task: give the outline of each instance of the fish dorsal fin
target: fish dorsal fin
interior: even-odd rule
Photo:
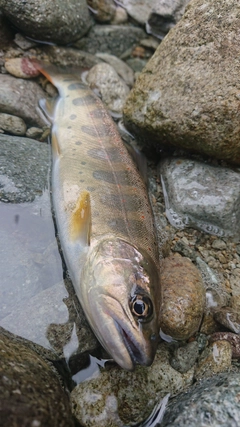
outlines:
[[[79,240],[85,246],[90,244],[91,222],[91,209],[90,194],[88,191],[84,190],[80,195],[78,199],[75,207],[71,214],[70,223],[70,238],[74,241]]]

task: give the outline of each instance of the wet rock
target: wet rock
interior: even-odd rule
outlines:
[[[34,0],[26,4],[19,0],[1,0],[0,5],[1,9],[6,17],[20,30],[29,37],[36,40],[54,43],[67,44],[81,37],[87,32],[91,25],[91,21],[86,2],[83,0],[70,0],[66,3],[59,0],[54,2]]]
[[[127,23],[128,19],[128,16],[126,10],[121,7],[117,6],[115,12],[115,14],[111,22],[112,25],[119,25]]]
[[[198,270],[189,259],[181,257],[180,255],[174,255],[164,259],[161,264],[161,281],[163,292],[163,298],[160,323],[162,331],[173,338],[180,340],[185,340],[192,336],[199,328],[203,313],[205,302],[205,291],[200,272]]]
[[[1,355],[0,374],[0,417],[2,426],[22,426],[69,427],[74,426],[74,422],[71,413],[68,399],[61,385],[56,372],[52,366],[44,360],[36,353],[25,345],[18,343],[2,334],[0,336],[0,351]]]
[[[207,3],[203,0],[191,0],[183,17],[162,42],[138,79],[125,104],[124,113],[126,126],[144,140],[148,146],[153,145],[158,148],[164,145],[169,146],[176,146],[240,164],[240,128],[238,107],[239,103],[238,49],[239,43],[239,30],[240,21],[238,4],[233,0],[227,3],[223,0]],[[232,37],[228,37],[231,30]]]
[[[172,0],[168,1],[162,0],[160,1],[156,1],[154,5],[151,9],[146,25],[147,32],[152,34],[157,37],[161,39],[167,34],[169,30],[175,26],[175,25],[181,18],[184,13],[186,7],[190,0]]]
[[[1,129],[6,132],[15,135],[25,135],[26,131],[27,128],[25,123],[24,120],[19,117],[3,113],[0,113],[0,129]]]
[[[147,60],[139,58],[130,58],[126,60],[127,63],[132,69],[135,73],[140,73],[146,65],[147,61]]]
[[[5,67],[8,72],[12,75],[16,77],[28,79],[38,76],[40,73],[33,64],[28,58],[10,58],[5,61]]]
[[[49,155],[49,146],[28,138],[22,138],[14,136],[4,135],[0,135],[0,156],[1,160],[0,171],[0,200],[17,203],[33,201],[35,197],[41,195],[43,191],[48,185]]]
[[[41,137],[43,133],[43,129],[35,127],[32,127],[27,129],[26,136],[30,138],[35,138],[37,139]]]
[[[144,31],[140,28],[128,25],[95,25],[89,32],[87,37],[84,37],[75,44],[75,46],[82,50],[86,51],[93,54],[100,52],[108,53],[119,57],[129,48],[136,43],[138,43],[140,39],[145,38],[146,35]]]
[[[27,125],[40,126],[46,125],[41,118],[38,113],[38,101],[46,96],[43,91],[36,82],[32,81],[28,81],[21,79],[17,79],[9,75],[0,75],[0,111],[8,114],[15,115],[22,118],[26,123]]]
[[[37,42],[36,44],[34,41],[27,39],[20,33],[16,33],[14,39],[14,43],[18,46],[23,50],[27,50],[33,47],[37,46]]]
[[[129,88],[119,76],[112,66],[108,64],[104,63],[99,63],[90,70],[87,75],[87,81],[91,89],[97,89],[101,96],[101,98],[108,110],[113,113],[119,114],[121,115],[124,102],[129,92]]]
[[[149,368],[137,367],[135,371],[131,372],[127,372],[115,366],[108,371],[104,370],[97,376],[77,385],[71,394],[71,398],[73,413],[83,426],[97,426],[120,427],[126,425],[132,425],[145,419],[159,400],[169,392],[175,394],[192,383],[193,368],[183,375],[173,369],[169,364],[169,351],[166,344],[161,344],[158,351],[153,365]]]
[[[240,315],[238,311],[236,311],[230,307],[223,307],[219,309],[216,309],[213,313],[215,320],[228,329],[237,334],[240,334]]]
[[[195,370],[195,377],[197,380],[212,376],[212,375],[220,373],[225,371],[231,368],[232,350],[231,344],[227,341],[220,340],[212,343],[204,350],[199,359],[198,365]]]
[[[240,387],[240,372],[227,373],[220,374],[206,380],[201,381],[193,386],[187,391],[176,397],[169,403],[160,427],[187,427],[209,425],[215,426],[234,427],[240,424],[240,403],[239,399]]]
[[[232,352],[232,357],[235,358],[240,358],[240,336],[231,332],[215,332],[215,333],[211,335],[209,342],[211,343],[216,341],[225,340],[229,342],[231,346]]]
[[[110,22],[113,18],[115,14],[116,8],[116,6],[113,0],[87,0],[88,5],[90,6],[90,10],[93,12],[93,16],[96,21],[101,23],[105,23]]]
[[[82,51],[72,48],[67,48],[59,46],[44,46],[42,49],[43,53],[48,56],[48,60],[58,66],[69,67],[76,67],[84,69],[87,68],[87,69],[92,67],[98,63],[102,61],[95,56],[87,52]],[[76,68],[74,71],[76,72]]]
[[[112,66],[119,75],[125,82],[128,86],[132,86],[134,82],[134,74],[132,69],[123,61],[115,56],[104,53],[97,53],[96,56],[105,62]]]
[[[194,366],[199,354],[199,348],[197,340],[192,342],[188,343],[187,345],[178,347],[174,352],[173,356],[170,360],[170,363],[172,367],[176,370],[181,373],[184,373]]]
[[[187,226],[201,229],[206,232],[221,236],[234,236],[240,238],[240,218],[239,214],[240,196],[239,188],[240,180],[240,174],[232,169],[212,165],[198,161],[181,158],[165,159],[160,165],[160,171],[164,192],[166,207],[166,214],[171,224],[178,228],[182,228]],[[219,239],[211,244],[216,246],[223,248],[224,242]]]

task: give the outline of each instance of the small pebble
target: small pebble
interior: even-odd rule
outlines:
[[[226,244],[223,240],[219,239],[215,239],[217,240],[214,240],[212,244],[212,248],[222,250],[226,249]]]
[[[10,59],[6,59],[5,63],[5,67],[8,72],[12,75],[16,77],[27,79],[35,77],[39,75],[40,74],[39,72],[34,65],[34,63],[28,58],[12,58]]]
[[[213,334],[212,334],[209,341],[210,343],[213,342],[221,340],[225,340],[229,342],[231,346],[232,350],[232,357],[235,358],[240,358],[240,336],[231,332],[217,332]]]
[[[223,372],[227,370],[231,367],[232,352],[232,348],[230,342],[226,341],[219,340],[211,343],[203,352],[200,358],[197,366],[195,372],[195,378],[198,380],[209,377],[216,374]]]
[[[231,331],[239,335],[240,331],[240,314],[231,307],[222,307],[222,308],[218,310],[213,312],[214,319],[222,325],[229,329]]]
[[[181,373],[184,373],[194,366],[199,354],[197,341],[192,341],[194,342],[191,342],[186,345],[178,347],[174,352],[173,356],[170,360],[170,363],[172,367],[176,370]]]
[[[36,139],[41,137],[43,133],[43,129],[35,127],[30,127],[32,128],[27,129],[26,136],[30,138]]]
[[[11,134],[18,136],[22,136],[25,135],[27,127],[23,119],[19,117],[13,115],[2,113],[0,113],[0,128],[4,131]]]

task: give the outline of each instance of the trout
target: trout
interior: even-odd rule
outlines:
[[[115,124],[98,97],[73,74],[62,74],[51,65],[38,64],[37,67],[58,90],[59,96],[50,115],[52,119],[52,194],[56,223],[64,258],[76,293],[89,323],[96,336],[109,355],[124,369],[131,370],[138,364],[149,366],[153,362],[158,341],[159,329],[159,314],[161,299],[158,252],[152,213],[145,185],[118,132]]]

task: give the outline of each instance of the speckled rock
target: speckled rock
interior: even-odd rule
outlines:
[[[116,5],[113,0],[87,0],[88,6],[90,6],[90,10],[92,11],[93,15],[94,18],[97,22],[104,23],[110,22],[113,18],[115,14],[116,9]]]
[[[209,377],[216,374],[223,372],[231,368],[232,351],[231,344],[227,341],[223,340],[219,340],[211,343],[208,347],[204,350],[199,359],[198,364],[195,370],[195,377],[197,380]]]
[[[216,333],[212,334],[209,341],[212,342],[218,341],[221,340],[225,340],[229,342],[231,346],[232,350],[232,357],[235,358],[240,358],[240,336],[231,332],[214,332]]]
[[[129,129],[144,140],[147,145],[154,145],[157,149],[161,146],[176,146],[240,164],[240,144],[239,95],[240,91],[238,47],[240,42],[239,28],[240,24],[239,5],[236,1],[212,0],[206,2],[202,0],[191,0],[183,17],[164,39],[138,79],[126,102],[124,110],[125,122]]]
[[[95,25],[89,32],[87,37],[84,37],[74,45],[78,48],[93,54],[100,52],[108,53],[117,56],[121,56],[126,50],[130,48],[141,39],[146,37],[146,33],[140,28],[134,26],[126,25]]]
[[[201,162],[193,159],[189,159],[178,157],[164,159],[160,164],[160,173],[163,186],[166,208],[166,214],[171,224],[178,228],[191,227],[200,229],[206,232],[220,236],[234,236],[240,239],[240,211],[238,206],[240,206],[240,175],[238,171],[228,168]],[[226,243],[217,238],[213,243],[213,249],[222,249],[226,247]]]
[[[0,351],[1,355],[0,374],[0,412],[1,426],[5,426],[38,427],[42,426],[49,427],[73,427],[74,423],[68,399],[61,385],[56,372],[53,367],[44,360],[36,353],[25,345],[18,343],[2,334],[0,336]]]
[[[91,89],[96,89],[99,91],[102,100],[106,107],[111,113],[122,114],[123,105],[129,92],[129,88],[121,78],[112,66],[106,63],[99,63],[92,68],[88,73],[86,78],[89,85]]]
[[[240,315],[238,311],[236,311],[230,307],[223,307],[219,309],[216,309],[213,313],[215,320],[228,329],[233,332],[237,334],[240,334]]]
[[[184,373],[194,366],[199,354],[199,348],[198,343],[197,341],[193,341],[183,346],[177,347],[174,351],[173,355],[170,360],[170,363],[172,367],[176,370],[181,373]]]
[[[183,375],[173,369],[169,364],[169,351],[167,345],[163,343],[159,346],[154,363],[150,368],[137,367],[134,372],[127,372],[116,367],[107,371],[103,370],[100,375],[85,382],[78,384],[71,394],[71,399],[73,412],[76,417],[84,427],[91,427],[98,425],[98,427],[122,427],[126,425],[132,425],[145,419],[159,400],[169,392],[176,393],[192,384],[193,368]]]
[[[5,63],[5,67],[8,72],[15,77],[29,79],[38,76],[40,73],[33,65],[29,59],[24,57],[25,58],[11,58],[6,60]]]
[[[39,100],[45,97],[45,93],[43,91],[37,83],[33,81],[28,81],[21,79],[17,79],[9,75],[0,75],[0,110],[1,112],[21,117],[27,125],[40,126],[46,125],[45,123],[38,113],[38,104]]]
[[[43,129],[41,128],[35,127],[31,127],[27,129],[26,136],[30,138],[31,138],[35,139],[34,138],[38,139],[42,136],[43,132]]]
[[[25,135],[26,131],[27,128],[25,123],[24,120],[19,117],[3,113],[0,113],[0,129],[1,129],[6,132],[15,135]]]
[[[53,63],[58,66],[69,67],[76,67],[81,69],[90,68],[102,61],[94,55],[90,53],[72,48],[67,48],[59,46],[43,46],[39,53],[44,52],[44,55],[48,57],[48,61]],[[76,68],[74,71],[76,72]]]
[[[132,86],[134,82],[134,74],[132,69],[123,61],[115,56],[104,53],[97,53],[96,56],[105,62],[112,66],[119,75],[125,82],[128,86]]]
[[[85,34],[91,26],[91,21],[88,9],[85,0],[68,0],[68,2],[63,2],[59,0],[52,2],[45,0],[33,0],[26,4],[20,0],[0,0],[0,8],[13,24],[26,35],[36,40],[54,43],[67,44],[76,40]]]
[[[220,374],[206,380],[201,381],[193,386],[187,391],[176,397],[168,404],[166,412],[160,427],[190,427],[194,426],[229,427],[235,427],[240,425],[240,403],[239,399],[240,387],[240,372],[228,373]]]
[[[161,274],[161,282],[163,290],[163,298],[161,314],[161,328],[164,333],[178,340],[185,340],[192,336],[199,328],[203,313],[205,302],[205,292],[201,274],[190,260],[177,254],[166,258],[162,261],[160,270]]]

